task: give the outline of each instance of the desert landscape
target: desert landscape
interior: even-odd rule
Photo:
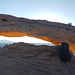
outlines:
[[[71,53],[71,63],[70,61],[68,62],[64,62],[60,60],[58,55],[57,52],[60,46],[61,45],[55,46],[46,46],[44,45],[40,46],[36,46],[34,45],[21,42],[19,43],[14,43],[10,45],[7,45],[2,48],[0,48],[0,75],[74,75],[75,73],[75,55],[74,57]]]
[[[19,17],[19,18],[14,16],[2,14],[0,14],[0,34],[1,36],[14,37],[28,36],[37,38],[42,39],[46,41],[50,42],[56,45],[61,45],[61,42],[67,42],[70,46],[70,51],[71,49],[74,54],[75,52],[75,38],[74,40],[75,36],[75,26],[74,26],[68,24],[53,22],[48,21],[44,20],[36,20],[23,18]]]
[[[30,44],[21,42],[17,43],[9,44],[11,45],[6,45],[2,48],[0,48],[0,75],[74,75],[75,73],[75,56],[73,56],[73,53],[75,53],[75,38],[74,40],[75,34],[75,27],[71,25],[61,23],[51,22],[44,20],[35,20],[23,18],[21,18],[9,15],[1,14],[0,15],[0,36],[15,37],[28,36],[37,38],[42,39],[46,41],[50,42],[56,45],[57,46],[49,46],[45,45],[37,46]],[[71,57],[71,61],[65,62],[60,60],[60,59],[57,52],[61,46],[62,41],[63,42],[65,42],[69,44],[71,52],[70,51]]]

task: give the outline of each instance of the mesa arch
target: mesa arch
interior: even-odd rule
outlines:
[[[1,36],[14,37],[28,36],[37,38],[45,40],[49,42],[51,42],[56,45],[60,45],[62,41],[69,43],[70,47],[70,51],[71,49],[75,54],[75,49],[74,51],[75,47],[75,27],[74,26],[70,26],[66,24],[61,23],[51,22],[44,20],[32,20],[24,18],[19,18],[9,15],[0,14],[0,34]],[[7,21],[8,22],[3,22],[2,19],[6,19]]]

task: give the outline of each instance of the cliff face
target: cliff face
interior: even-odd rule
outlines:
[[[75,57],[71,55],[72,57],[72,58],[71,62],[66,62],[66,63],[61,61],[59,58],[57,53],[58,49],[60,46],[36,46],[31,44],[21,43],[15,43],[13,44],[4,46],[4,47],[0,49],[0,74],[3,75],[74,75],[75,73]]]
[[[70,26],[66,24],[59,23],[46,21],[47,20],[32,20],[24,18],[18,18],[13,16],[7,15],[5,15],[1,14],[0,17],[0,35],[11,37],[17,37],[26,36],[24,35],[38,38],[51,42],[56,45],[60,45],[62,41],[69,43],[70,47],[70,51],[71,49],[75,54],[75,49],[74,51],[75,47],[75,27],[74,26]],[[8,21],[3,21],[3,19],[5,19]]]

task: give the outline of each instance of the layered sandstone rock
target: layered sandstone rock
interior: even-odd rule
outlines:
[[[0,17],[0,35],[11,37],[26,36],[24,35],[38,38],[51,42],[56,45],[60,45],[62,41],[69,43],[70,47],[70,51],[71,49],[75,54],[75,49],[74,51],[75,47],[75,27],[73,26],[72,26],[65,24],[61,23],[51,22],[44,20],[32,20],[24,18],[18,18],[13,16],[1,14]],[[2,19],[6,19],[7,21],[8,22],[2,21]]]
[[[66,62],[66,63],[61,61],[58,56],[57,52],[60,46],[44,46],[46,45],[41,46],[37,46],[30,44],[22,43],[23,42],[19,43],[15,43],[10,45],[7,45],[0,49],[0,75],[74,75],[75,73],[75,57],[71,55],[72,57],[71,62]]]

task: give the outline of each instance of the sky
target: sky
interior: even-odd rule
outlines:
[[[45,41],[40,39],[35,38],[26,36],[20,37],[10,37],[0,36],[0,43],[11,43],[15,42],[16,43],[20,42],[29,43],[36,45],[43,45],[56,46],[50,42]],[[7,40],[8,40],[8,41],[7,42]]]
[[[0,0],[0,14],[7,14],[19,17],[22,17],[32,19],[39,19],[51,21],[55,22],[68,23],[72,23],[72,25],[75,25],[75,20],[74,22],[75,16],[75,0]]]

